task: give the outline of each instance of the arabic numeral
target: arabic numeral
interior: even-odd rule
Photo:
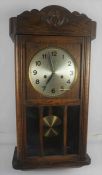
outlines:
[[[52,88],[51,91],[53,93],[55,93],[55,88]]]
[[[53,51],[52,54],[52,56],[57,56],[57,51]]]
[[[67,82],[68,84],[72,83],[70,81],[70,78]]]
[[[37,73],[37,71],[35,70],[33,70],[33,75],[36,75]]]
[[[68,64],[68,66],[71,66],[71,61],[69,59]]]
[[[36,79],[36,84],[39,84],[40,83],[39,79]]]
[[[47,55],[46,54],[42,54],[43,59],[46,59]]]
[[[36,66],[40,66],[41,65],[41,61],[36,61]]]

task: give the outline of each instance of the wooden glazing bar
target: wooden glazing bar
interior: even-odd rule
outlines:
[[[67,150],[67,106],[65,106],[64,109],[64,115],[63,122],[63,126],[64,130],[63,128],[64,134],[63,132],[64,140],[64,154],[66,154]]]
[[[24,105],[29,106],[38,105],[42,106],[42,104],[46,106],[51,106],[62,105],[66,105],[67,104],[71,106],[72,105],[80,105],[80,99],[74,99],[70,100],[66,99],[61,99],[61,101],[58,99],[53,99],[55,100],[51,99],[32,99],[34,100],[31,99],[29,100],[25,100]]]
[[[39,107],[39,122],[40,136],[40,145],[41,155],[42,157],[44,153],[43,142],[43,107]]]

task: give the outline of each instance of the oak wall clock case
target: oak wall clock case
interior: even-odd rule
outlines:
[[[95,38],[96,30],[96,23],[83,14],[79,14],[78,12],[71,12],[62,7],[52,5],[44,8],[40,11],[36,10],[26,11],[16,17],[10,18],[10,34],[15,46],[15,67],[16,89],[16,105],[17,139],[17,146],[15,149],[13,160],[13,167],[16,169],[23,169],[44,167],[65,166],[80,166],[90,164],[90,158],[87,153],[87,132],[88,110],[89,84],[90,58],[91,40]]]

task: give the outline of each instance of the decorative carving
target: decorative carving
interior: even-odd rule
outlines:
[[[47,24],[54,27],[64,26],[66,25],[67,27],[68,23],[74,23],[79,21],[79,23],[81,19],[84,19],[83,22],[87,21],[91,21],[86,15],[82,14],[81,14],[77,12],[76,11],[71,13],[71,12],[66,9],[62,7],[56,6],[51,6],[47,7],[43,9],[39,12],[41,15],[41,20]]]
[[[33,25],[37,25],[39,22],[40,24],[41,16],[38,10],[34,9],[31,11],[25,11],[21,14],[17,16],[18,21],[21,21],[22,23],[22,25],[26,23]]]
[[[95,37],[96,31],[96,23],[87,17],[86,15],[78,13],[79,12],[72,12],[72,13],[68,10],[62,7],[53,5],[52,6],[48,6],[39,11],[35,9],[29,12],[30,11],[26,11],[16,17],[10,19],[10,34],[12,38],[13,38],[15,34],[32,34],[51,35],[55,34],[58,35],[62,35],[67,34],[67,35],[71,34],[73,36],[90,36],[93,38]],[[56,29],[57,27],[57,31]]]
[[[83,19],[83,22],[90,21],[90,20],[86,15],[78,13],[79,12],[72,12],[72,13],[66,9],[62,7],[56,6],[49,6],[45,8],[40,11],[39,11],[35,9],[29,12],[30,11],[26,11],[21,14],[17,16],[17,20],[22,23],[20,24],[23,25],[27,24],[32,25],[38,25],[38,26],[42,24],[46,24],[47,25],[56,27],[68,25],[66,24],[70,23],[74,23],[75,25],[75,22],[80,22],[81,19]]]
[[[69,19],[67,15],[66,14],[62,14],[60,10],[59,9],[55,9],[53,8],[46,14],[47,13],[44,14],[42,19],[48,24],[55,27],[65,25],[69,22]]]

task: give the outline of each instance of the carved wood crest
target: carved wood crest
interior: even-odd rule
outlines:
[[[62,35],[70,33],[70,34],[78,36],[84,35],[87,36],[91,35],[93,39],[95,36],[95,29],[96,23],[87,17],[86,15],[78,13],[78,12],[71,12],[65,8],[59,6],[53,5],[52,6],[48,6],[39,11],[35,9],[31,11],[25,11],[16,17],[10,19],[10,33],[11,35],[20,34],[39,34],[43,35],[46,34],[53,35],[54,33],[57,35]]]

